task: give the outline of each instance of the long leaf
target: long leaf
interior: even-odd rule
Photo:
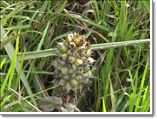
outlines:
[[[135,45],[143,43],[149,43],[150,40],[148,39],[145,39],[141,40],[135,40],[127,41],[115,42],[109,43],[93,44],[91,45],[91,49],[94,50],[98,50],[105,49],[114,48],[126,46]],[[51,48],[49,49],[36,51],[26,52],[25,59],[23,60],[28,60],[32,59],[43,58],[50,56],[55,56],[56,52],[57,52],[57,48]],[[9,56],[1,56],[5,58],[6,58],[6,63],[10,62],[9,58],[7,57]],[[18,55],[20,56],[24,53],[20,53]]]
[[[141,100],[142,96],[141,98],[142,94],[142,91],[144,87],[144,85],[146,78],[148,70],[149,66],[148,68],[149,64],[148,61],[147,61],[143,74],[141,82],[140,87],[138,94],[137,100],[136,101],[136,105],[135,112],[137,112],[139,108]]]

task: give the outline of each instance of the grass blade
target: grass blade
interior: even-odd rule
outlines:
[[[11,66],[10,75],[10,76],[8,84],[8,88],[10,89],[11,87],[13,78],[15,66],[16,64],[17,56],[19,43],[19,36],[16,40],[16,44],[14,52],[14,54],[11,65],[12,65],[14,66]]]
[[[104,97],[102,100],[102,112],[106,112],[106,107]]]
[[[0,65],[0,69],[2,69],[3,65],[5,64],[6,58],[3,58],[3,59]]]
[[[115,105],[116,101],[115,96],[114,97],[114,92],[111,80],[110,81],[110,91],[111,97],[112,109],[111,111],[114,112],[116,111],[116,103]]]
[[[117,42],[107,43],[95,44],[91,45],[91,49],[96,50],[103,49],[114,48],[127,46],[134,45],[142,43],[148,43],[149,41],[149,39],[145,39],[143,40],[135,40],[127,41]]]
[[[21,78],[20,76],[22,82],[23,82],[24,85],[28,94],[31,95],[33,94],[29,85],[28,81],[27,81],[24,73],[22,70],[21,74]],[[14,49],[13,45],[10,43],[9,43],[4,46],[4,47],[8,55],[11,60],[13,59]],[[1,35],[0,33],[2,39],[3,37],[6,33],[2,26],[0,27],[1,31]],[[17,68],[16,69],[18,73],[19,59],[17,58],[15,67],[13,68]],[[31,97],[31,99],[35,106],[36,105],[37,107],[37,104],[34,98],[35,97]]]
[[[137,98],[136,103],[135,111],[136,113],[139,109],[140,104],[141,100],[142,97],[141,97],[144,86],[145,81],[146,79],[148,68],[148,61],[147,61],[145,69],[143,73],[143,74],[140,87]]]
[[[114,48],[127,46],[140,44],[143,43],[149,43],[150,40],[148,39],[145,39],[141,40],[133,40],[129,41],[115,42],[109,43],[93,44],[91,45],[91,49],[94,50],[98,50],[105,49]],[[27,52],[25,54],[25,59],[23,60],[28,60],[32,59],[43,58],[50,56],[55,56],[56,52],[57,52],[57,48],[51,48],[49,49],[37,51]],[[10,62],[8,56],[3,56],[1,57],[6,58],[6,63]],[[19,57],[24,53],[19,53],[19,55],[18,53]]]
[[[41,49],[43,43],[48,29],[50,22],[50,20],[47,24],[47,25],[43,33],[42,39],[41,39],[37,49],[37,51]]]
[[[22,29],[30,28],[30,25],[17,25],[19,26],[14,26],[6,28],[3,29],[8,31],[12,30],[16,30],[19,29],[17,30]]]
[[[64,8],[65,13],[69,15],[71,17],[75,19],[77,19],[83,22],[85,22],[100,29],[104,31],[109,31],[108,28],[107,28],[92,21],[84,18],[82,18],[82,16],[75,14],[71,13],[65,9]]]

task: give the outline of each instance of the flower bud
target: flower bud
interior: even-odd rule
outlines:
[[[76,44],[74,42],[70,42],[70,48],[76,48]]]
[[[91,81],[87,78],[83,81],[85,85],[86,84],[89,84],[90,82]]]
[[[58,50],[63,53],[67,52],[68,48],[63,44],[65,43],[59,42],[58,45]]]
[[[84,46],[82,46],[77,49],[80,51],[85,51],[86,49],[86,47]]]
[[[83,85],[80,84],[78,87],[79,87],[79,91],[82,92],[83,88]]]
[[[63,88],[63,94],[65,90],[68,94],[70,90],[76,93],[76,95],[79,90],[81,92],[90,82],[89,78],[93,78],[92,72],[93,72],[91,68],[91,64],[93,64],[95,60],[92,57],[91,59],[91,54],[92,54],[88,43],[86,40],[85,36],[80,35],[78,33],[68,34],[67,38],[61,42],[58,43],[58,56],[56,57],[56,61],[54,62],[54,66],[56,69],[54,72],[54,77],[57,81]]]
[[[82,65],[83,63],[83,61],[79,58],[77,58],[76,61],[76,65]]]
[[[85,77],[87,77],[91,78],[93,76],[91,71],[90,70],[86,72],[82,75]]]
[[[69,43],[72,42],[72,37],[68,35],[67,39],[65,40]]]
[[[76,45],[80,45],[81,43],[81,37],[76,38],[74,40],[76,41],[74,41]]]
[[[64,87],[64,88],[68,93],[72,88],[69,82],[67,82]]]
[[[91,70],[90,69],[90,66],[86,65],[88,66],[84,66],[84,70],[87,71]]]
[[[80,75],[76,77],[78,79],[76,80],[81,80],[82,78],[82,76]]]
[[[68,56],[65,52],[65,54],[61,54],[61,57],[64,59],[62,60],[66,60],[68,57]]]
[[[74,33],[74,37],[78,37],[79,34],[75,32]]]
[[[66,66],[62,66],[61,69],[60,69],[62,74],[64,75],[68,73],[68,68]]]
[[[70,83],[72,87],[74,87],[78,86],[79,83],[78,83],[77,79],[73,78],[71,80],[70,78]]]
[[[89,49],[87,50],[85,55],[87,56],[85,57],[90,57],[91,55],[91,50]]]
[[[92,58],[90,57],[89,56],[88,61],[91,65],[92,64],[96,61]]]
[[[70,77],[70,75],[66,75],[63,77],[63,81],[64,80],[68,81]]]
[[[75,71],[77,68],[78,67],[74,64],[72,64],[72,69]]]
[[[59,83],[60,85],[64,86],[66,82],[65,80],[61,79]]]
[[[69,56],[68,59],[70,63],[74,63],[76,61],[76,57],[72,56]]]

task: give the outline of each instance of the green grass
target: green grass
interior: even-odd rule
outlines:
[[[57,94],[57,86],[51,83],[53,79],[53,60],[57,54],[56,43],[72,32],[77,32],[85,35],[90,44],[91,48],[94,52],[93,57],[96,61],[93,67],[95,76],[90,87],[83,96],[80,102],[80,110],[83,111],[106,112],[148,112],[151,110],[150,99],[150,63],[149,53],[150,21],[150,2],[143,0],[134,1],[126,0],[104,0],[72,1],[66,0],[62,1],[58,0],[44,1],[45,2],[35,1],[5,1],[1,1],[0,8],[1,9],[0,16],[1,24],[0,29],[1,33],[0,46],[1,57],[0,82],[0,88],[1,92],[0,99],[0,108],[1,112],[23,112],[42,111],[39,107],[38,99]]]

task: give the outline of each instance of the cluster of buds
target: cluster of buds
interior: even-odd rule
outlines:
[[[70,35],[69,33],[65,40],[62,41],[57,43],[57,47],[59,52],[53,64],[54,64],[55,72],[53,73],[55,73],[54,77],[55,79],[54,81],[58,83],[63,89],[66,92],[72,91],[77,92],[81,92],[84,88],[84,87],[90,83],[90,79],[93,78],[92,72],[91,70],[91,66],[94,62],[95,61],[91,56],[92,53],[88,42],[86,40],[85,36],[81,35],[80,35],[77,33],[71,33]]]

